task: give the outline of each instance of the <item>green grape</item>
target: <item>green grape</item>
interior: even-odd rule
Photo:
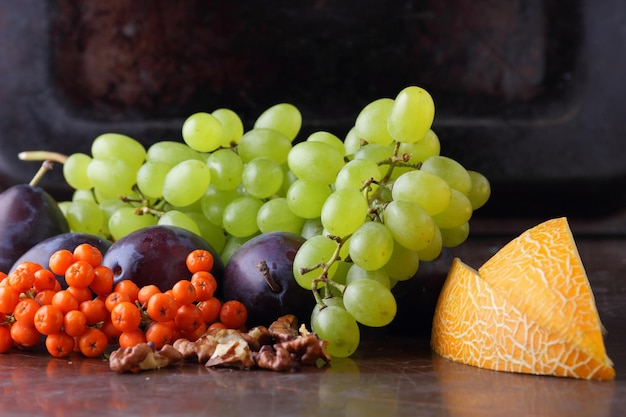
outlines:
[[[212,246],[218,253],[222,251],[226,242],[226,237],[222,228],[212,223],[205,217],[203,213],[194,211],[184,213],[195,222],[200,232],[200,236]]]
[[[353,263],[351,262],[341,260],[336,262],[337,264],[337,268],[332,278],[334,282],[339,284],[346,285],[347,276],[348,272],[353,265]],[[330,291],[330,294],[338,298],[342,297],[339,289],[332,285],[329,285],[325,287],[326,292]]]
[[[205,193],[200,199],[201,207],[201,211],[210,222],[222,228],[223,211],[228,204],[236,198],[241,196],[237,190],[221,190],[212,185],[210,185]]]
[[[163,188],[166,175],[172,167],[172,165],[168,163],[159,161],[152,161],[148,160],[142,165],[137,172],[136,177],[136,181],[138,189],[145,197],[152,198],[161,198],[163,195]]]
[[[217,188],[223,190],[231,190],[236,188],[240,185],[244,168],[244,164],[241,158],[237,153],[230,149],[219,149],[209,155],[207,159],[207,165],[211,173],[211,183]]]
[[[330,187],[326,184],[301,180],[296,180],[288,190],[286,196],[287,202],[290,210],[300,217],[306,219],[310,219],[320,217],[323,205],[326,200],[331,193]]]
[[[419,268],[420,259],[417,252],[407,248],[394,241],[393,251],[389,260],[384,267],[384,269],[388,275],[389,278],[398,281],[403,281],[412,278]]]
[[[310,135],[307,139],[307,141],[322,142],[330,145],[337,149],[343,157],[345,154],[345,146],[343,142],[335,135],[329,132],[323,131],[316,131]]]
[[[263,204],[262,200],[249,196],[241,196],[230,202],[224,209],[222,223],[225,231],[231,235],[238,237],[244,237],[253,235],[259,231],[256,219],[259,210]]]
[[[86,190],[91,189],[93,185],[87,174],[87,169],[92,159],[89,155],[82,153],[76,153],[69,155],[66,161],[63,165],[63,174],[66,181],[71,187],[77,190]]]
[[[342,154],[333,146],[323,142],[307,141],[295,144],[289,153],[287,162],[289,168],[299,179],[326,184],[330,184],[334,183],[336,176],[339,171],[345,164]]]
[[[185,143],[191,148],[199,152],[211,152],[217,149],[222,143],[224,133],[224,129],[221,122],[210,113],[202,112],[198,112],[189,116],[184,122],[182,128],[182,136]]]
[[[292,212],[289,208],[285,198],[279,197],[270,200],[264,203],[257,213],[257,222],[259,229],[262,233],[267,233],[277,231],[294,233],[295,234],[300,234],[305,220]]]
[[[395,241],[409,249],[417,251],[426,248],[435,237],[435,223],[430,215],[420,206],[412,202],[400,200],[393,200],[385,208],[383,214],[385,224],[391,232]]]
[[[461,225],[469,221],[473,212],[471,203],[465,195],[456,189],[452,189],[451,197],[449,205],[447,206],[445,210],[433,216],[432,217],[437,226],[443,229],[453,228]]]
[[[76,189],[72,194],[72,201],[81,200],[88,200],[96,202],[95,201],[95,197],[92,191],[90,190],[80,190]]]
[[[387,125],[387,120],[395,100],[388,98],[380,98],[369,103],[361,110],[356,119],[355,124],[356,134],[362,139],[371,144],[380,144],[385,146],[391,143],[393,139],[388,130]]]
[[[278,194],[280,196],[286,196],[288,190],[291,185],[298,179],[289,169],[288,165],[286,163],[281,165],[281,168],[283,172],[283,179],[281,187]]]
[[[284,177],[283,170],[279,164],[271,158],[264,157],[260,157],[252,160],[245,165],[241,176],[242,180],[242,184],[248,194],[261,199],[268,198],[276,194],[280,191]]]
[[[231,109],[223,108],[219,108],[210,114],[221,122],[223,130],[221,145],[223,147],[228,148],[238,144],[244,132],[244,128],[243,123],[239,115]]]
[[[389,164],[381,164],[381,162],[390,160],[393,155],[393,150],[387,146],[385,146],[378,144],[368,144],[363,146],[355,153],[354,158],[355,160],[360,159],[367,159],[374,162],[378,165],[381,179],[383,178],[389,169]]]
[[[446,181],[451,188],[459,191],[464,194],[468,193],[471,187],[471,177],[465,168],[458,162],[449,157],[438,155],[440,156],[432,156],[424,161],[420,169],[424,171],[430,172],[440,177]]]
[[[484,205],[488,200],[491,194],[491,187],[488,179],[481,173],[472,170],[468,170],[471,180],[471,185],[470,189],[467,194],[467,196],[470,201],[473,210],[476,210]]]
[[[356,280],[347,285],[343,293],[343,300],[346,310],[354,317],[357,322],[370,327],[380,327],[388,325],[395,317],[397,310],[397,306],[396,301],[391,291],[378,281],[370,279]]]
[[[137,209],[129,206],[125,206],[118,209],[110,216],[108,226],[110,233],[114,240],[118,240],[123,237],[133,232],[146,227],[152,226],[157,224],[157,218],[150,214],[138,214]]]
[[[439,156],[440,154],[441,147],[439,139],[435,132],[431,128],[420,141],[409,143],[400,143],[398,151],[400,155],[406,154],[410,155],[408,163],[415,163],[422,162],[433,156]]]
[[[170,141],[160,141],[153,144],[148,148],[146,158],[147,161],[157,161],[166,163],[172,166],[184,161],[192,159],[203,161],[204,159],[202,155],[185,144],[180,142]]]
[[[405,173],[398,177],[393,185],[392,192],[392,199],[399,200],[411,201],[422,206],[430,216],[441,212],[447,207],[450,202],[451,196],[451,188],[445,180],[438,176],[430,172],[421,170],[414,170]]]
[[[234,252],[246,242],[256,235],[243,237],[227,236],[226,238],[226,242],[223,249],[220,253],[220,257],[224,264],[226,265]]]
[[[114,212],[123,207],[129,207],[129,204],[124,202],[120,198],[104,199],[98,203],[99,206],[103,215],[103,223],[101,229],[102,231],[102,235],[107,237],[112,235],[109,229],[109,222],[110,218]]]
[[[107,158],[103,159],[95,159],[94,157],[87,168],[87,174],[90,180],[98,192],[101,198],[124,196],[130,194],[136,181],[136,174],[138,169],[130,165],[126,162],[120,159]]]
[[[311,320],[311,326],[313,331],[323,340],[328,341],[327,351],[332,357],[344,358],[353,354],[359,346],[360,340],[360,330],[356,321],[345,309],[335,305],[331,305],[320,310],[315,316],[315,320]]]
[[[167,202],[164,202],[161,207],[163,207],[161,211],[178,210],[186,213],[195,211],[200,212],[202,211],[202,204],[201,199],[199,199],[188,205],[184,206],[175,206]]]
[[[173,226],[185,229],[200,236],[200,230],[196,223],[185,213],[181,211],[177,210],[169,210],[161,215],[158,219],[157,224],[160,225]]]
[[[417,251],[417,255],[421,261],[431,261],[437,258],[441,253],[443,246],[442,236],[441,229],[437,226],[435,226],[435,234],[433,239],[429,245],[425,248]]]
[[[445,229],[441,229],[442,243],[443,246],[450,248],[458,246],[467,240],[470,230],[469,221],[458,226],[450,228]]]
[[[67,217],[67,210],[68,208],[71,203],[71,201],[61,201],[57,203],[57,204],[59,208],[65,217]]]
[[[362,193],[356,189],[352,188],[346,188],[333,192],[326,200],[321,211],[321,220],[322,224],[329,234],[340,237],[349,235],[356,231],[364,222],[367,216],[369,207],[366,199]]]
[[[362,268],[369,271],[382,268],[389,260],[393,251],[394,240],[391,232],[384,224],[377,222],[371,222],[369,221],[362,224],[352,235],[349,242],[349,252],[352,262]]]
[[[410,86],[403,89],[396,97],[388,117],[387,127],[390,134],[397,142],[413,143],[421,140],[431,127],[434,119],[435,112],[435,108],[433,100],[430,94],[422,88],[415,86]]]
[[[362,158],[364,159],[355,159],[348,162],[339,171],[335,180],[335,189],[338,190],[346,188],[350,188],[359,189],[363,187],[365,182],[371,180],[380,181],[382,177],[377,163],[369,159]],[[376,185],[372,185],[372,191],[375,191],[379,187]]]
[[[309,239],[315,236],[321,235],[323,231],[323,226],[319,217],[316,218],[306,219],[301,229],[300,234],[302,236],[306,239]]]
[[[293,273],[295,278],[299,285],[308,290],[312,289],[312,284],[313,280],[319,278],[323,270],[322,264],[329,264],[338,246],[337,242],[323,235],[317,235],[305,241],[301,246],[297,252],[293,262]],[[332,279],[338,267],[337,262],[333,262],[328,269],[328,278]],[[310,271],[302,273],[300,269],[311,269]]]
[[[342,296],[336,296],[327,296],[322,299],[324,305],[316,304],[314,307],[311,314],[310,323],[313,323],[317,318],[317,314],[323,309],[329,306],[336,306],[341,308],[345,308],[343,304]]]
[[[163,186],[163,197],[172,205],[178,207],[183,207],[192,204],[204,195],[211,182],[211,173],[206,163],[193,159],[181,162],[170,169],[165,178]]]
[[[362,268],[356,264],[352,264],[347,272],[345,284],[349,285],[353,282],[360,279],[369,279],[377,281],[382,284],[386,288],[391,288],[390,279],[389,275],[384,268],[380,269],[372,270],[366,270]]]
[[[352,127],[345,136],[344,141],[344,153],[346,156],[353,155],[360,149],[361,145],[361,139],[356,132],[356,128]]]
[[[279,103],[268,108],[258,117],[254,124],[254,129],[263,128],[272,129],[282,133],[291,142],[295,139],[301,128],[302,124],[302,116],[298,108],[292,104],[288,103]]]
[[[102,227],[104,216],[99,206],[94,200],[84,199],[78,199],[71,202],[67,208],[66,218],[69,226],[72,231],[77,232],[87,233],[95,235],[102,235]]]
[[[245,133],[242,137],[238,145],[238,152],[244,163],[246,163],[258,157],[268,157],[274,160],[281,165],[286,162],[289,153],[292,147],[292,144],[288,137],[279,131],[266,128],[254,128]]]
[[[146,158],[146,149],[140,142],[128,136],[115,133],[105,133],[95,138],[91,146],[91,156],[95,159],[117,159],[123,161],[136,170],[140,167]]]

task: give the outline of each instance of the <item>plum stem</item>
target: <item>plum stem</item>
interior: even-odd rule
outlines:
[[[257,265],[257,269],[261,272],[263,277],[270,288],[272,292],[277,293],[281,292],[282,287],[279,283],[275,281],[271,275],[270,270],[265,260],[261,260]]]

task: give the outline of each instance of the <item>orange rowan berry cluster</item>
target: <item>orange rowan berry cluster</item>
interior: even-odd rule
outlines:
[[[240,301],[231,300],[223,302],[215,296],[217,282],[211,271],[215,262],[210,252],[199,249],[188,254],[185,262],[192,278],[179,280],[170,290],[162,291],[155,285],[138,286],[133,281],[127,280],[114,283],[114,275],[111,269],[102,264],[102,253],[92,245],[82,243],[73,250],[59,250],[50,257],[48,269],[36,263],[22,262],[12,273],[0,275],[0,353],[9,352],[12,348],[29,349],[44,343],[47,351],[54,357],[67,357],[75,351],[89,357],[102,356],[110,346],[128,347],[143,342],[153,342],[157,349],[182,337],[194,341],[211,327],[242,328],[247,320],[247,309]],[[63,287],[55,275],[64,277],[67,287]]]

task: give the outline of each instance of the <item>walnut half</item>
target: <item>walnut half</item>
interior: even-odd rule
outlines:
[[[109,362],[110,369],[116,372],[131,372],[135,373],[147,370],[158,369],[183,362],[183,355],[171,345],[166,345],[157,351],[153,343],[140,343],[134,346],[126,348],[120,348],[110,353]]]

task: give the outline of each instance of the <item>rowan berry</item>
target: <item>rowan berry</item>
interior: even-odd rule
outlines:
[[[79,260],[84,261],[90,264],[94,268],[100,265],[103,259],[103,256],[100,250],[96,247],[88,243],[84,243],[79,245],[74,249],[73,254],[75,260]]]
[[[136,345],[140,343],[146,343],[146,337],[143,331],[139,328],[135,328],[130,330],[124,331],[119,335],[118,342],[119,346],[123,348],[127,347],[131,347]]]
[[[171,289],[171,293],[179,305],[192,304],[196,299],[196,290],[193,284],[189,280],[183,279],[176,282]]]
[[[161,291],[158,286],[151,284],[141,287],[138,293],[138,300],[141,306],[146,306],[149,299],[153,294],[160,293]]]
[[[213,256],[209,251],[201,249],[197,249],[190,252],[186,258],[186,265],[188,269],[192,274],[199,271],[205,271],[210,272],[214,264],[214,260]]]
[[[75,344],[75,338],[68,334],[63,332],[59,332],[47,336],[45,341],[45,345],[48,352],[54,357],[66,357],[70,355],[74,350]]]
[[[247,318],[247,309],[244,304],[239,301],[235,300],[229,300],[224,302],[220,311],[220,322],[224,324],[227,328],[234,329],[238,329],[245,325]]]
[[[149,317],[153,320],[161,322],[169,321],[174,319],[178,306],[173,296],[167,293],[158,293],[151,296],[147,304],[146,311]]]
[[[12,313],[20,298],[20,292],[11,286],[9,285],[0,286],[0,313],[10,314]]]
[[[56,277],[51,271],[47,269],[41,268],[34,273],[35,279],[34,283],[34,287],[36,291],[48,290],[52,290],[56,287],[57,281]]]
[[[64,314],[61,309],[53,304],[43,305],[35,312],[34,320],[34,326],[38,332],[44,335],[49,335],[61,331],[63,323]]]
[[[176,326],[183,332],[190,332],[196,329],[200,324],[204,323],[200,309],[194,304],[185,304],[178,308],[174,319]]]
[[[210,272],[204,271],[198,271],[192,275],[191,282],[194,286],[196,290],[196,297],[195,301],[202,301],[207,300],[213,296],[217,288],[217,282],[214,276]]]
[[[53,273],[59,276],[64,276],[66,271],[68,267],[76,261],[72,252],[66,249],[60,249],[52,254],[50,257],[48,266]]]
[[[115,327],[123,332],[131,331],[138,328],[141,323],[141,313],[136,305],[133,303],[126,301],[117,304],[111,312],[111,321]]]
[[[13,312],[13,316],[17,321],[29,326],[34,326],[34,320],[35,314],[40,307],[39,302],[32,298],[25,297],[21,299],[17,304]]]
[[[81,302],[78,310],[84,314],[86,318],[87,325],[95,325],[99,323],[103,322],[111,315],[107,308],[105,302],[102,298],[94,298],[94,299]]]
[[[70,336],[74,337],[79,336],[84,332],[88,324],[86,315],[82,311],[78,310],[72,310],[65,314],[63,318],[63,328],[64,332]]]
[[[4,325],[0,325],[0,354],[8,352],[14,345],[14,342],[11,336],[10,326]]]
[[[108,344],[108,339],[106,334],[100,330],[95,328],[87,327],[84,333],[78,337],[78,348],[83,355],[87,357],[94,357],[102,355],[105,351]]]
[[[222,306],[222,302],[216,297],[211,297],[209,300],[202,301],[197,304],[202,314],[203,320],[206,323],[210,324],[214,322],[219,319],[220,310]]]
[[[95,294],[100,295],[106,295],[112,292],[114,284],[114,274],[112,270],[106,266],[100,265],[93,268],[95,276],[89,287]]]
[[[156,349],[160,349],[166,344],[172,344],[174,340],[174,332],[172,326],[164,322],[153,322],[149,324],[145,331],[145,335],[146,341],[154,343]]]
[[[27,325],[23,323],[15,321],[11,326],[10,331],[11,337],[14,341],[15,345],[21,348],[30,348],[34,347],[38,345],[40,341],[41,335],[37,328],[36,328],[31,325]]]
[[[56,292],[53,296],[51,301],[53,305],[57,307],[64,314],[69,311],[77,309],[79,305],[79,303],[75,296],[69,291],[67,289]]]
[[[88,287],[92,282],[95,276],[94,269],[92,265],[85,261],[77,260],[68,267],[65,272],[64,276],[66,282],[68,286],[79,287]]]

